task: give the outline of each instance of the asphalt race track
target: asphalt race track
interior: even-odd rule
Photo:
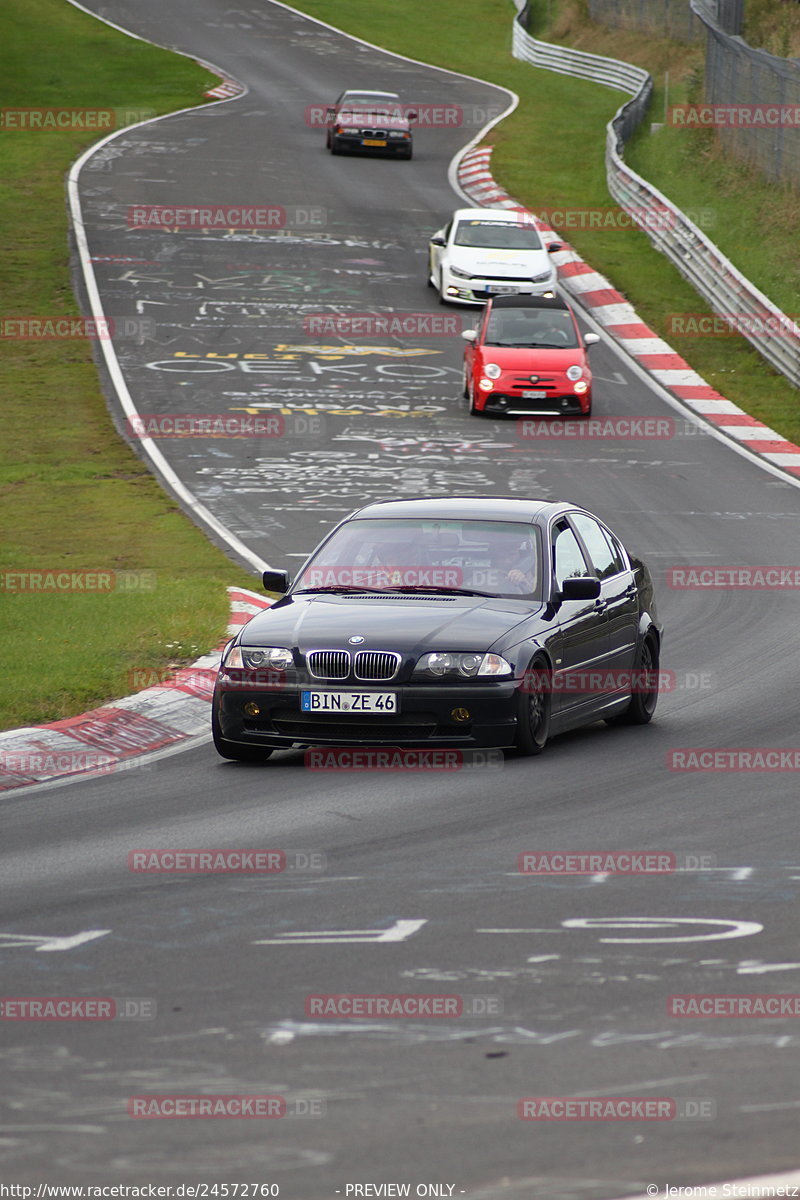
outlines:
[[[81,174],[81,202],[106,313],[154,318],[154,337],[116,346],[139,413],[281,415],[291,436],[158,443],[187,488],[260,558],[292,570],[334,520],[366,501],[393,495],[505,494],[569,499],[598,513],[654,569],[673,689],[662,695],[655,723],[643,729],[593,728],[555,740],[542,757],[450,772],[356,773],[306,770],[301,752],[278,754],[264,767],[222,762],[209,744],[104,777],[18,792],[3,801],[1,952],[5,996],[96,996],[148,1000],[154,1019],[0,1024],[3,1089],[0,1180],[18,1183],[272,1183],[290,1200],[321,1200],[363,1183],[434,1184],[474,1198],[606,1200],[643,1189],[762,1174],[796,1166],[800,1029],[789,1017],[680,1019],[667,1013],[670,994],[793,993],[798,983],[796,900],[800,883],[796,771],[671,771],[667,756],[680,747],[798,748],[797,593],[790,590],[674,590],[668,568],[797,563],[799,488],[685,421],[607,342],[592,348],[596,415],[673,418],[675,435],[661,440],[524,441],[513,423],[470,419],[461,395],[460,337],[365,338],[358,354],[335,352],[344,339],[309,333],[312,313],[418,312],[472,323],[472,310],[440,307],[424,282],[426,239],[461,202],[446,182],[451,156],[508,102],[501,90],[383,55],[267,1],[232,9],[220,0],[114,0],[93,9],[138,34],[208,59],[249,87],[244,98],[134,129],[91,159]],[[413,162],[331,156],[303,113],[349,86],[390,88],[417,102],[461,105],[475,125],[418,131]],[[158,847],[283,848],[297,867],[277,875],[139,874],[127,869],[130,851]],[[128,229],[129,205],[281,205],[296,223],[277,233]],[[476,1015],[434,1019],[320,1019],[306,1014],[306,996],[323,993],[454,995],[485,998]],[[132,1120],[131,1095],[281,1094],[291,1114],[279,1120]],[[520,875],[518,855],[542,850],[673,852],[686,869],[658,875]],[[530,1121],[517,1118],[518,1100],[533,1096],[672,1098],[677,1115],[666,1121]]]

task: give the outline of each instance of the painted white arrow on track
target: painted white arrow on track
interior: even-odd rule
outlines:
[[[55,937],[36,935],[27,935],[0,933],[0,949],[20,947],[33,949],[38,952],[65,951],[109,934],[111,930],[91,930],[68,936],[59,936]]]
[[[306,931],[300,932],[287,932],[274,938],[259,940],[252,943],[258,945],[278,945],[360,943],[365,944],[399,942],[404,941],[415,933],[426,923],[428,919],[401,919],[385,930]]]

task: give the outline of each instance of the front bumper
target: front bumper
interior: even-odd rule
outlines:
[[[286,685],[279,688],[253,687],[251,691],[220,676],[214,694],[214,705],[220,732],[228,742],[273,748],[318,746],[503,748],[513,746],[516,732],[516,695],[520,680],[493,681],[472,686],[431,684],[375,687],[358,685],[358,691],[390,691],[398,695],[398,714],[364,714],[312,713],[300,711],[300,691],[309,689],[309,683]],[[257,717],[244,714],[244,704],[255,702],[261,710]],[[354,690],[353,684],[340,688],[315,682],[315,690]],[[467,709],[469,719],[457,720],[453,715],[453,709]]]
[[[412,150],[413,139],[399,138],[375,139],[365,138],[360,135],[340,135],[333,136],[333,144],[336,150],[381,155],[389,154],[406,155]],[[368,144],[371,142],[381,142],[384,144]]]
[[[482,278],[479,282],[487,285],[483,287],[475,287],[470,280],[463,280],[447,275],[443,282],[442,298],[450,303],[484,304],[492,297],[498,295],[527,295],[540,296],[557,294],[557,279],[538,283],[520,281],[518,285],[507,280],[499,281],[486,280]]]
[[[572,392],[557,392],[540,399],[522,398],[520,394],[512,391],[502,391],[482,393],[478,389],[475,394],[479,397],[486,396],[483,405],[479,402],[475,405],[480,411],[495,415],[522,416],[549,416],[554,417],[579,416],[589,411],[591,404],[591,391],[580,396]]]

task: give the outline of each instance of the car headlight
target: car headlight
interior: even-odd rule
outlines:
[[[500,377],[501,373],[501,368],[499,365],[492,363],[485,364],[483,369],[486,376],[491,379],[496,379]]]
[[[335,132],[340,134],[355,135],[361,131],[357,128],[353,127],[348,127],[338,126],[335,131]]]
[[[253,669],[265,668],[278,671],[284,671],[292,667],[294,662],[291,650],[278,647],[256,647],[234,646],[222,664],[226,668]]]
[[[583,374],[583,368],[579,365],[573,365],[567,368],[566,373],[567,378],[571,381],[575,381],[581,378]]]
[[[389,138],[402,138],[407,139],[410,137],[410,133],[403,131],[389,131]]]
[[[489,653],[434,652],[421,656],[415,668],[415,674],[424,673],[438,678],[451,677],[467,677],[492,676],[496,677],[511,676],[512,668],[501,656]]]
[[[551,269],[537,275],[532,276],[532,282],[535,283],[544,282],[550,280],[553,276],[555,272]]]
[[[449,269],[452,276],[457,277],[457,278],[470,279],[472,278],[472,274],[456,267],[451,266]]]

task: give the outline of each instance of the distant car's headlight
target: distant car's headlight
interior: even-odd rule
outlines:
[[[357,128],[353,127],[348,127],[338,126],[335,131],[335,132],[340,134],[355,135],[361,131]]]
[[[455,267],[450,266],[450,272],[454,277],[466,279],[471,279],[472,275],[471,273]]]
[[[501,656],[494,654],[451,652],[432,652],[421,657],[415,668],[415,674],[423,673],[439,678],[445,677],[508,676],[512,675],[512,668]]]
[[[551,269],[537,275],[532,276],[532,282],[537,283],[547,281],[553,277],[555,273],[554,269]]]
[[[247,647],[235,646],[222,664],[225,668],[254,669],[265,668],[278,671],[284,671],[292,667],[294,662],[291,650],[277,647]]]
[[[566,373],[567,378],[571,381],[575,381],[581,378],[583,374],[583,368],[579,365],[573,365],[567,368]]]
[[[389,138],[401,138],[408,139],[410,136],[410,132],[400,131],[389,131]]]

